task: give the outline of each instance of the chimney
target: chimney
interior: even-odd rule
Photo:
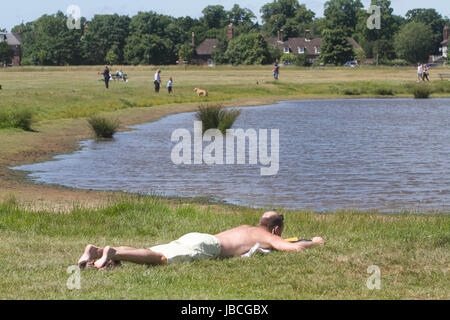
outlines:
[[[228,26],[227,32],[227,36],[229,40],[230,40],[234,38],[234,34],[233,25],[231,22]]]
[[[306,29],[305,34],[305,39],[307,40],[311,40],[311,33],[309,29]]]
[[[278,41],[281,42],[283,41],[283,31],[281,28],[278,32]]]
[[[195,46],[195,34],[196,33],[192,32],[192,38],[191,43],[194,48]]]
[[[443,41],[449,40],[448,39],[448,31],[449,27],[447,26],[445,26],[443,32]]]

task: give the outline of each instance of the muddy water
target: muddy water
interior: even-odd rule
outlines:
[[[193,131],[194,113],[188,113],[169,116],[156,122],[135,126],[133,131],[116,134],[114,141],[82,141],[82,149],[72,154],[56,156],[54,161],[14,168],[30,171],[30,176],[34,181],[86,189],[111,190],[182,196],[210,196],[233,203],[257,207],[298,209],[308,208],[320,211],[334,210],[342,208],[375,209],[388,212],[404,210],[429,211],[450,209],[450,99],[357,99],[353,100],[326,100],[281,102],[275,105],[245,108],[232,128],[279,129],[279,172],[273,176],[260,176],[261,164],[221,165],[191,164],[175,165],[171,160],[171,152],[176,143],[171,142],[172,132],[179,127]]]

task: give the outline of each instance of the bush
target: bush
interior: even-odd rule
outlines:
[[[374,89],[376,90],[374,91],[376,95],[386,95],[393,96],[394,94],[393,90],[390,88],[376,88],[378,89]]]
[[[0,112],[0,128],[18,128],[27,131],[33,131],[31,127],[34,121],[33,118],[33,112],[27,109],[16,109],[18,110],[7,111],[7,110]]]
[[[294,62],[296,66],[304,66],[306,67],[311,65],[311,64],[308,60],[306,56],[306,54],[297,54],[296,53]]]
[[[403,59],[395,59],[391,60],[383,59],[381,61],[380,59],[380,64],[390,66],[409,66],[410,64],[409,62]]]
[[[98,116],[93,116],[88,119],[88,122],[92,129],[96,135],[97,138],[112,138],[113,136],[116,132],[120,125],[118,121],[119,120],[113,120]]]
[[[429,97],[431,93],[431,89],[429,86],[425,85],[417,85],[413,90],[414,97],[417,99],[419,98],[420,99],[429,98]]]
[[[218,129],[223,133],[221,134],[226,134],[226,130],[232,127],[234,122],[241,113],[241,110],[232,109],[228,110],[225,110],[222,105],[216,105],[212,106],[206,105],[208,106],[200,106],[198,111],[196,115],[196,119],[202,122],[202,126],[203,133],[210,129]]]
[[[293,64],[295,60],[295,59],[294,55],[290,54],[283,54],[280,59],[281,63],[286,64]]]
[[[361,95],[361,91],[357,89],[345,89],[343,92],[344,95]]]

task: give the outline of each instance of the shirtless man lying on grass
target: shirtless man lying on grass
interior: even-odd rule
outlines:
[[[190,233],[168,244],[155,246],[148,249],[138,249],[127,247],[110,247],[100,248],[93,245],[87,245],[83,254],[77,263],[80,268],[84,268],[90,264],[100,269],[121,261],[127,261],[139,264],[160,265],[180,262],[193,261],[199,259],[224,258],[243,255],[258,243],[261,249],[297,252],[312,246],[323,245],[325,241],[320,237],[315,237],[309,242],[301,242],[293,243],[283,240],[281,236],[284,226],[284,217],[274,212],[267,212],[262,215],[258,227],[244,225],[230,229],[216,235]]]

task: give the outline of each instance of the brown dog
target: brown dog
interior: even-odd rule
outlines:
[[[208,96],[208,92],[206,90],[202,90],[198,88],[195,88],[194,91],[196,91],[197,95],[198,96],[202,95],[204,96]]]

